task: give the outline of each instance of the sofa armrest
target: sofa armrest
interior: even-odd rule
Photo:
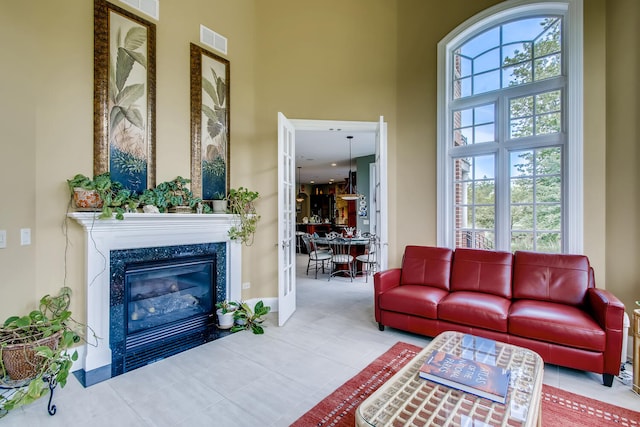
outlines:
[[[587,304],[591,314],[605,332],[606,339],[603,368],[603,374],[618,375],[620,370],[621,362],[622,343],[623,339],[622,335],[624,319],[624,305],[615,295],[603,289],[593,288],[588,288],[587,293],[588,297]]]
[[[624,305],[617,297],[610,292],[603,289],[595,288],[590,288],[587,290],[588,300],[588,306],[593,317],[604,330],[617,330],[621,331],[623,327]]]
[[[376,296],[392,288],[399,286],[400,282],[401,272],[401,268],[394,268],[375,273],[374,278],[374,292]]]
[[[400,285],[401,272],[401,268],[393,268],[387,270],[378,272],[374,274],[374,313],[376,321],[380,324],[379,327],[383,330],[383,326],[379,323],[381,322],[381,311],[379,303],[380,295],[388,290],[396,287]]]

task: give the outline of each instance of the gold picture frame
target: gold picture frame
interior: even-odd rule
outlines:
[[[191,190],[195,196],[207,201],[224,197],[229,192],[230,162],[230,64],[228,60],[191,43],[190,50],[191,82],[190,86],[191,100]]]
[[[110,172],[111,178],[129,189],[138,193],[155,186],[155,104],[156,100],[155,49],[156,28],[154,24],[104,0],[94,0],[94,175]]]

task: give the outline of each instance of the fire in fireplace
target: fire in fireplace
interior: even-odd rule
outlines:
[[[218,264],[218,251],[186,251],[172,256],[168,253],[163,256],[154,251],[141,249],[139,255],[132,255],[130,250],[126,251],[125,262],[118,262],[112,250],[112,273],[116,259],[116,270],[123,270],[113,276],[111,291],[112,306],[111,310],[112,376],[118,375],[215,339],[222,333],[215,327],[215,302],[226,297],[219,295]],[[182,251],[190,248],[180,247]]]

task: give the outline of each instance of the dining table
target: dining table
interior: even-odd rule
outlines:
[[[353,268],[355,269],[354,276],[363,274],[362,262],[356,260],[357,256],[365,254],[366,248],[370,241],[370,239],[365,237],[340,237],[330,238],[326,236],[317,236],[312,239],[318,247],[328,246],[332,243],[349,242],[351,245],[350,253],[354,258],[354,263]]]

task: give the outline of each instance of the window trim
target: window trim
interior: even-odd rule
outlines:
[[[584,198],[583,187],[583,36],[583,0],[563,0],[559,1],[531,0],[508,0],[485,10],[472,17],[454,29],[438,43],[437,50],[438,63],[437,68],[437,223],[437,245],[454,248],[455,244],[452,174],[452,163],[449,156],[451,117],[449,111],[452,87],[450,78],[452,65],[452,49],[468,38],[502,22],[532,15],[548,14],[565,15],[565,33],[563,37],[567,77],[565,88],[566,104],[567,108],[565,113],[567,138],[564,165],[568,170],[563,189],[566,200],[564,222],[563,250],[570,253],[582,253],[583,249]],[[500,168],[504,165],[496,165]]]

